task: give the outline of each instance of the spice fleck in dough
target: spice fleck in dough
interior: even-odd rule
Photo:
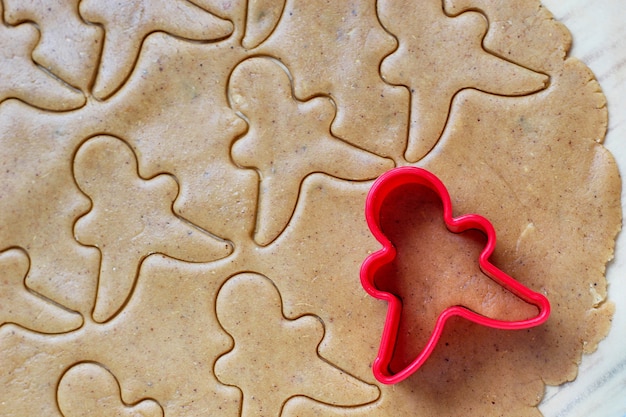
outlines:
[[[459,416],[538,416],[545,383],[558,385],[574,378],[582,353],[593,351],[608,331],[614,306],[606,298],[605,264],[610,260],[621,219],[619,175],[611,154],[601,145],[607,126],[607,107],[599,85],[583,63],[567,55],[571,37],[536,0],[504,2],[452,0],[407,3],[401,11],[391,1],[215,0],[166,2],[129,1],[125,10],[91,1],[54,1],[46,12],[37,1],[4,0],[0,28],[0,387],[0,415],[91,416],[143,414],[153,416]],[[367,295],[358,281],[361,262],[379,247],[365,223],[364,201],[373,179],[389,168],[411,164],[427,168],[440,177],[450,192],[455,215],[473,212],[489,218],[499,237],[492,261],[509,275],[549,298],[553,314],[543,326],[521,331],[495,330],[457,319],[451,320],[431,358],[412,377],[392,387],[378,383],[371,372],[386,314],[386,304]],[[430,259],[418,264],[421,277],[447,273],[442,257],[459,255],[454,267],[478,278],[463,281],[472,291],[444,280],[430,286],[438,303],[473,303],[497,316],[524,317],[534,313],[514,303],[467,262],[476,249],[472,239],[442,239],[408,222],[402,237]],[[430,298],[423,282],[406,305],[417,305]],[[408,318],[419,322],[424,312],[416,308]],[[410,270],[402,271],[403,285],[410,282]]]

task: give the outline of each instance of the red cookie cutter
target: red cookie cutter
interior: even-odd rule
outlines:
[[[407,166],[393,169],[380,176],[373,185],[367,197],[365,213],[368,225],[375,238],[382,244],[383,248],[367,257],[361,266],[360,277],[362,285],[371,296],[388,302],[388,310],[378,354],[373,364],[373,373],[377,380],[385,384],[397,383],[409,377],[425,362],[434,349],[442,333],[446,321],[453,316],[460,316],[478,324],[493,328],[513,330],[530,328],[544,323],[550,315],[550,305],[548,299],[542,294],[535,292],[524,286],[488,261],[496,245],[496,235],[493,225],[485,218],[476,214],[468,214],[452,218],[452,207],[449,194],[443,183],[433,174],[421,168]],[[424,348],[412,362],[399,372],[393,374],[389,368],[396,342],[402,307],[401,301],[393,294],[377,289],[374,281],[377,271],[394,260],[396,253],[394,246],[382,231],[379,222],[381,209],[387,197],[394,189],[407,184],[426,186],[438,194],[443,204],[443,217],[449,232],[458,233],[471,229],[479,230],[487,236],[487,242],[479,257],[479,265],[483,273],[526,302],[535,305],[539,311],[538,315],[529,319],[517,321],[506,321],[493,319],[479,314],[461,306],[448,307],[438,317],[434,330]]]

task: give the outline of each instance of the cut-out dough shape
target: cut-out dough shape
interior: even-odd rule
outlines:
[[[49,75],[32,61],[31,55],[38,42],[38,32],[32,24],[23,24],[16,27],[8,27],[2,23],[3,9],[1,1],[0,3],[0,102],[8,98],[16,98],[24,101],[34,106],[49,110],[62,111],[78,108],[86,102],[85,96],[59,80]]]
[[[282,232],[290,219],[297,202],[301,181],[313,172],[321,172],[336,177],[351,180],[365,180],[374,178],[383,172],[393,167],[392,161],[375,155],[349,144],[331,135],[330,126],[336,111],[329,99],[320,97],[303,102],[293,97],[289,74],[275,61],[268,58],[251,58],[241,63],[233,72],[229,86],[232,107],[243,114],[249,122],[250,128],[246,135],[234,143],[231,151],[234,161],[242,166],[259,169],[260,185],[255,240],[262,245],[268,244]]]
[[[379,73],[379,62],[396,48],[396,41],[381,25],[376,16],[376,0],[353,1],[300,0],[287,0],[283,14],[276,28],[265,42],[254,51],[279,58],[289,69],[293,75],[295,96],[303,99],[320,95],[329,95],[337,105],[336,116],[331,126],[333,135],[379,155],[400,160],[406,144],[409,98],[409,91],[404,87],[393,86],[384,82]]]
[[[246,19],[245,36],[242,41],[242,45],[246,48],[251,49],[259,45],[269,36],[276,26],[280,18],[285,6],[285,0],[249,0]]]
[[[154,417],[164,417],[164,409],[155,401],[149,398],[132,405],[124,403],[121,397],[121,389],[118,381],[108,370],[101,365],[93,363],[81,363],[70,368],[62,377],[57,390],[57,399],[60,410],[64,417]]]
[[[2,368],[0,375],[0,416],[59,417],[57,389],[63,374],[79,362],[92,361],[103,365],[119,382],[120,390],[114,393],[115,399],[119,399],[117,392],[121,391],[123,403],[138,404],[147,399],[154,399],[163,407],[165,416],[192,417],[207,417],[238,416],[241,398],[239,389],[218,383],[213,373],[214,361],[231,347],[232,341],[219,325],[215,315],[215,299],[222,282],[228,277],[217,275],[211,265],[186,263],[160,255],[154,255],[143,261],[134,295],[123,311],[107,323],[97,324],[87,320],[84,326],[77,331],[61,335],[50,336],[27,331],[12,325],[0,326],[0,361]],[[91,384],[84,378],[74,378],[84,383]]]
[[[78,188],[73,180],[71,159],[78,145],[93,127],[80,126],[74,123],[74,117],[86,117],[83,112],[50,113],[30,106],[18,100],[7,100],[0,105],[0,187],[0,244],[0,248],[19,247],[27,253],[30,261],[30,268],[25,283],[29,289],[84,316],[89,315],[93,307],[96,291],[99,254],[96,248],[81,245],[74,239],[73,228],[76,218],[89,209],[90,201]]]
[[[409,137],[405,157],[409,162],[416,162],[425,156],[439,140],[447,121],[452,98],[460,89],[473,88],[494,94],[515,96],[529,94],[545,88],[548,82],[548,76],[530,70],[492,54],[483,49],[481,42],[487,30],[487,22],[483,15],[473,12],[468,12],[452,19],[443,13],[441,0],[430,0],[417,3],[412,7],[393,0],[382,0],[377,4],[382,24],[400,40],[398,49],[382,61],[381,73],[385,80],[393,84],[406,85],[411,89],[411,103]]]
[[[82,325],[83,321],[80,314],[68,311],[34,294],[27,289],[24,283],[24,279],[28,272],[30,262],[26,253],[20,249],[10,249],[0,253],[0,293],[2,297],[0,304],[0,326],[7,323],[14,323],[34,331],[45,333],[57,333],[68,332],[76,329]]]
[[[25,22],[35,22],[41,33],[41,38],[37,46],[32,53],[32,59],[66,82],[86,92],[93,78],[101,49],[102,35],[100,28],[95,25],[88,25],[78,16],[78,4],[80,0],[49,1],[43,0],[4,0],[5,8],[5,17],[8,23],[14,25]]]
[[[100,99],[106,99],[121,87],[133,69],[144,39],[150,33],[160,31],[186,39],[198,41],[213,41],[225,38],[232,33],[233,24],[214,15],[186,0],[136,0],[120,2],[116,0],[83,0],[80,4],[80,14],[87,21],[103,25],[106,31],[101,60],[93,92],[94,96]]]
[[[226,282],[218,294],[216,305],[217,317],[224,329],[234,338],[235,344],[233,350],[219,358],[215,365],[215,374],[221,382],[239,387],[243,392],[242,417],[261,416],[278,417],[285,402],[294,396],[305,396],[320,402],[336,405],[359,405],[375,401],[379,395],[377,387],[365,383],[347,374],[318,355],[317,348],[323,337],[324,331],[323,326],[318,319],[312,316],[304,316],[294,320],[285,319],[282,310],[282,302],[279,292],[270,280],[263,276],[252,273],[238,274]]]
[[[232,142],[247,131],[247,123],[229,106],[226,93],[228,78],[234,67],[245,58],[245,52],[235,37],[210,45],[183,41],[161,33],[155,33],[145,39],[135,71],[142,76],[132,77],[120,92],[107,103],[110,110],[102,118],[105,123],[101,131],[112,132],[126,139],[137,154],[142,174],[149,178],[164,172],[170,173],[178,180],[180,191],[174,206],[174,212],[202,228],[234,242],[249,241],[254,229],[258,184],[258,177],[255,171],[241,169],[231,162],[230,151]]]
[[[482,43],[485,49],[518,63],[522,64],[527,68],[552,74],[552,71],[559,71],[571,46],[572,38],[568,29],[560,22],[556,21],[550,11],[538,0],[511,0],[504,4],[490,0],[443,0],[444,10],[449,16],[456,16],[467,11],[481,11],[491,23]],[[532,30],[528,30],[528,22],[532,22]],[[516,45],[525,45],[517,48]]]
[[[110,136],[98,136],[89,140],[81,146],[76,155],[74,167],[76,181],[83,192],[94,201],[91,211],[79,219],[75,226],[75,235],[81,244],[99,247],[102,254],[97,300],[93,315],[95,320],[101,322],[107,320],[119,310],[132,291],[139,263],[150,254],[158,252],[179,259],[194,262],[208,262],[225,257],[233,251],[231,245],[214,237],[176,216],[171,210],[178,191],[177,183],[168,175],[161,175],[149,180],[142,179],[138,174],[136,156],[125,142]]]

